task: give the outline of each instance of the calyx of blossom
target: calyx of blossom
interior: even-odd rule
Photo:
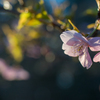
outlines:
[[[82,66],[87,68],[87,69],[91,67],[92,63],[92,61],[88,51],[88,46],[92,51],[94,50],[98,50],[96,51],[100,50],[100,41],[99,43],[100,39],[99,37],[95,37],[88,40],[87,38],[83,36],[79,33],[74,30],[69,30],[71,31],[66,31],[61,34],[60,37],[63,42],[62,49],[63,49],[65,54],[73,57],[79,57],[79,60]]]

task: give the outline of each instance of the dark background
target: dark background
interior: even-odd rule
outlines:
[[[28,80],[22,81],[8,81],[1,77],[0,78],[0,100],[100,100],[100,63],[94,63],[90,69],[86,69],[82,67],[77,58],[72,58],[64,54],[62,48],[61,50],[62,42],[59,36],[59,32],[55,30],[48,32],[46,29],[46,25],[41,28],[50,34],[54,33],[53,34],[51,39],[50,37],[46,39],[45,38],[46,45],[48,45],[49,46],[51,51],[55,54],[55,60],[52,62],[47,62],[44,56],[42,56],[37,59],[29,57],[25,55],[23,61],[19,64],[30,73],[30,77]],[[70,5],[75,4],[77,5],[77,9],[74,14],[74,16],[72,19],[73,22],[81,31],[86,32],[90,32],[92,31],[88,29],[85,27],[89,24],[94,23],[96,19],[96,15],[93,16],[83,15],[83,12],[89,8],[93,9],[91,8],[97,9],[96,3],[95,0],[70,0]],[[14,20],[17,19],[15,16],[11,15],[8,13],[5,14],[1,12],[0,15],[0,26],[1,26],[5,23],[11,25]],[[53,12],[53,10],[48,2],[52,1],[50,2],[56,1],[54,0],[44,0],[45,4],[45,8],[47,9],[48,13],[54,16],[52,12]],[[5,59],[7,55],[6,54],[1,44],[0,49],[0,54],[1,58]],[[38,2],[37,0],[26,0],[26,4],[29,5]],[[71,6],[63,12],[68,15],[71,11]],[[62,3],[65,0],[55,0],[58,2],[58,5]],[[17,4],[12,4],[15,9],[19,6],[18,2]],[[92,59],[95,53],[90,52]],[[0,34],[3,34],[1,27],[0,30],[1,30]]]

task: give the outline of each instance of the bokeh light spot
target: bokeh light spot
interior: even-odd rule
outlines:
[[[57,85],[60,87],[58,88],[65,89],[69,88],[73,85],[74,79],[74,78],[71,72],[62,72],[58,74],[57,79]]]
[[[3,4],[4,9],[11,10],[12,9],[12,5],[7,1],[4,1]]]
[[[47,62],[53,62],[55,60],[55,56],[54,53],[50,52],[46,54],[45,58]]]

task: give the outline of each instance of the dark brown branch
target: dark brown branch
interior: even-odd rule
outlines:
[[[58,23],[54,21],[50,22],[49,23],[42,19],[39,19],[39,21],[46,25],[50,24],[54,25],[52,26],[57,28],[62,32],[66,30],[60,27],[62,26]]]
[[[52,24],[54,28],[55,27],[58,28],[61,32],[66,30],[60,27],[62,26],[58,23],[54,21],[53,21],[49,23],[42,19],[40,19],[38,20],[44,24],[49,25],[47,24]],[[14,10],[7,10],[2,7],[0,7],[0,12],[6,12],[14,15],[19,16],[20,13]],[[20,0],[18,1],[22,1],[24,0]]]
[[[52,22],[51,24],[55,27],[57,27],[59,30],[63,32],[64,31],[66,30],[60,27],[62,26],[56,22]]]

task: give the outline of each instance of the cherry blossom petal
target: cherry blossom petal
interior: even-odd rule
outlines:
[[[71,31],[66,31],[61,34],[60,37],[61,39],[64,43],[69,45],[72,46],[78,43],[83,42],[87,44],[88,46],[88,40],[83,36],[81,34],[74,30],[69,30]]]
[[[100,37],[95,37],[89,40],[90,44],[89,48],[90,48],[91,51],[100,51]]]
[[[100,62],[100,52],[96,54],[93,59],[94,62]]]
[[[100,51],[100,45],[97,46],[89,47],[91,51]]]
[[[76,44],[80,43],[80,41],[74,38],[70,39],[66,44],[72,46],[76,45]]]
[[[81,55],[85,47],[83,46],[82,48],[80,44],[78,44],[75,46],[70,46],[66,44],[63,44],[62,49],[66,51],[63,52],[68,55],[73,57],[77,57],[77,56]]]
[[[74,30],[69,30],[71,31],[66,31],[61,34],[60,37],[62,41],[66,44],[68,41],[69,40],[74,37],[75,32],[77,35],[77,32]],[[78,34],[79,34],[80,33],[78,33]],[[76,40],[77,40],[77,39],[76,38]]]
[[[68,49],[68,47],[71,47],[63,43],[62,48],[64,50]]]
[[[75,38],[81,41],[82,42],[87,43],[88,45],[88,40],[83,36],[79,33],[75,34],[74,33],[74,38]]]
[[[88,52],[88,48],[86,48],[83,54],[79,56],[79,60],[82,66],[87,68],[88,69],[91,67],[92,63],[91,57],[90,56]]]
[[[91,44],[97,43],[98,44],[100,44],[100,37],[95,37],[88,40]]]

